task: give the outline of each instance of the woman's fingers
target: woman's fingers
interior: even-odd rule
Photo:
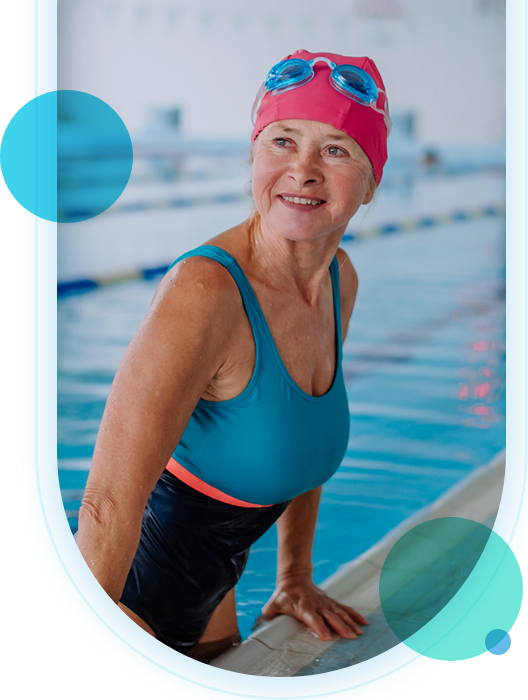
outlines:
[[[311,611],[306,611],[300,619],[307,625],[318,638],[324,641],[330,641],[332,638],[332,631],[325,623],[323,617],[316,613]]]
[[[274,601],[272,601],[264,606],[262,610],[261,617],[266,620],[272,619],[278,615],[282,612],[278,607]]]
[[[330,610],[325,613],[325,618],[334,631],[341,637],[345,637],[348,639],[356,639],[362,635],[363,631],[359,625],[351,619],[349,615],[344,610]]]
[[[264,620],[270,620],[277,616],[278,612],[274,610],[267,610],[262,612],[260,617]]]
[[[302,620],[316,635],[320,639],[324,641],[331,641],[333,632],[342,637],[349,639],[357,639],[362,632],[359,629],[359,634],[351,625],[347,624],[339,614],[326,610],[320,614],[308,611],[302,616]]]
[[[370,623],[360,614],[352,608],[348,606],[342,604],[338,604],[341,609],[347,612],[354,621],[362,625],[369,625]]]
[[[331,611],[326,611],[324,615],[325,619],[328,624],[339,636],[350,639],[356,639],[363,633],[357,625],[345,618],[337,612]]]
[[[355,622],[349,618],[346,612],[339,610],[324,609],[316,611],[307,611],[299,617],[319,638],[326,641],[331,639],[333,632],[344,638],[351,639],[356,639],[364,633]]]
[[[332,601],[328,601],[327,605],[317,610],[319,617],[324,620],[326,629],[330,628],[331,631],[346,639],[356,639],[362,635],[363,631],[359,625],[361,620],[365,624],[369,624],[367,620],[353,609]],[[320,625],[318,629],[322,629]],[[317,635],[317,630],[314,630]]]
[[[315,635],[322,640],[327,641],[332,640],[332,635],[336,634],[347,639],[356,639],[364,633],[359,625],[369,625],[368,621],[351,607],[341,604],[327,596],[323,591],[313,586],[292,589],[288,591],[282,590],[274,595],[263,609],[262,618],[269,620],[281,614],[291,615],[308,626]]]
[[[287,614],[294,617],[308,626],[319,638],[327,640],[331,639],[332,635],[331,631],[325,623],[323,617],[316,612],[314,601],[295,601],[288,597],[286,598],[280,597],[277,599],[273,600],[263,608],[262,616],[264,619],[269,620],[281,614]]]
[[[349,607],[336,602],[337,601],[332,601],[333,605],[329,606],[331,611],[338,614],[354,629],[359,633],[363,633],[359,625],[369,625],[369,622],[352,608]]]
[[[332,608],[332,611],[340,615],[345,621],[348,624],[359,634],[364,633],[360,626],[361,623],[360,620],[363,620],[365,624],[369,623],[361,616],[357,614],[351,614],[356,611],[354,611],[350,608],[337,604],[336,609]]]

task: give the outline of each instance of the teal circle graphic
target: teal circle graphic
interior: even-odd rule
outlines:
[[[486,526],[468,519],[450,517],[431,520],[414,527],[399,539],[389,552],[381,572],[379,588],[381,607],[388,624],[397,637],[409,647],[422,655],[439,660],[460,660],[472,658],[485,652],[488,648],[487,637],[491,631],[499,630],[506,634],[513,626],[521,605],[523,588],[520,567],[511,549],[498,534]],[[498,644],[502,640],[492,636]]]
[[[127,128],[117,113],[105,102],[87,93],[71,90],[60,90],[40,95],[23,106],[10,121],[3,136],[0,151],[0,165],[5,182],[13,197],[27,210],[40,218],[61,223],[71,223],[90,219],[105,211],[117,200],[127,185],[131,173],[133,158],[132,144]]]
[[[495,629],[488,633],[485,640],[485,645],[489,652],[495,655],[501,655],[507,652],[511,645],[511,639],[508,633],[500,629]]]

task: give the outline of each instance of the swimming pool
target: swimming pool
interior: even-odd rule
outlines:
[[[321,582],[341,565],[362,553],[402,520],[429,503],[477,466],[486,462],[505,445],[505,402],[504,217],[452,223],[344,244],[359,274],[360,288],[342,357],[351,417],[350,438],[347,453],[339,470],[324,488],[314,550],[314,581]],[[146,312],[160,278],[151,280],[133,281],[59,299],[58,408],[59,478],[66,512],[72,529],[76,528],[79,507],[100,419],[115,370],[129,341]],[[274,527],[255,544],[236,592],[240,630],[245,638],[274,587],[276,536]]]

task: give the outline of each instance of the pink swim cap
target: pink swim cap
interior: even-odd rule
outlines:
[[[305,119],[329,124],[346,133],[356,140],[370,160],[376,181],[379,185],[387,158],[387,128],[383,115],[368,106],[362,105],[338,91],[331,84],[329,80],[331,68],[322,60],[313,65],[314,77],[308,83],[276,95],[266,92],[259,109],[251,139],[253,141],[264,128],[272,122],[288,119]],[[366,57],[352,57],[329,53],[311,53],[304,50],[299,50],[283,59],[300,58],[308,61],[319,56],[325,57],[337,64],[351,64],[368,72],[373,79],[378,89],[385,90],[384,83],[376,66],[372,60]],[[382,94],[378,101],[378,106],[383,108],[386,97]]]

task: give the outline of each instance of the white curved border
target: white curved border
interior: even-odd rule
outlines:
[[[39,344],[38,323],[38,217],[35,216],[35,350],[35,389],[34,393],[35,407],[35,473],[39,502],[47,533],[56,555],[64,572],[86,606],[105,627],[122,643],[139,656],[163,671],[194,685],[228,695],[244,698],[253,698],[257,700],[274,700],[279,697],[283,700],[300,700],[327,697],[344,693],[375,683],[403,669],[421,658],[421,653],[390,671],[367,681],[338,690],[333,690],[326,693],[316,693],[312,695],[252,695],[223,689],[200,682],[176,672],[152,659],[134,646],[111,627],[86,598],[70,573],[59,551],[49,524],[45,506],[42,497],[38,443],[38,348]],[[526,484],[528,469],[528,462],[525,454],[523,480],[519,505],[512,530],[508,543],[508,547],[512,543],[520,520],[526,489]],[[35,1],[35,97],[38,97],[38,0]],[[525,163],[526,161],[528,128],[525,121]],[[525,357],[524,372],[525,392],[526,397],[526,380],[528,364]],[[528,195],[528,186],[525,177],[525,202]],[[527,340],[525,324],[524,334],[525,348]],[[525,91],[525,114],[528,101]],[[527,261],[527,254],[525,245],[525,270]],[[527,22],[525,14],[525,37],[526,33]],[[525,287],[525,309],[527,297]],[[525,56],[525,69],[528,68]],[[525,412],[525,429],[526,427],[526,410]],[[525,217],[525,231],[527,221]]]

